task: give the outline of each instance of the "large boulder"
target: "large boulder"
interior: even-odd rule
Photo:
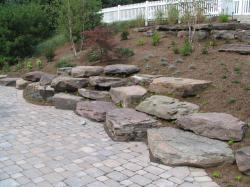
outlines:
[[[133,107],[139,104],[144,98],[147,92],[148,91],[144,88],[140,86],[129,86],[127,87],[123,87],[111,88],[110,93],[112,99],[116,104],[120,104],[124,107],[129,107],[127,108]]]
[[[83,98],[78,96],[62,93],[58,93],[53,96],[53,101],[54,105],[57,109],[70,110],[75,110],[76,108],[77,103],[83,100]]]
[[[196,135],[190,132],[186,132],[175,128],[165,127],[166,128],[152,129],[148,129],[148,144],[153,161],[154,160],[167,165],[174,166],[188,166],[205,168],[217,166],[222,165],[228,163],[232,164],[234,161],[234,157],[233,152],[226,143],[219,141]]]
[[[236,162],[239,169],[239,170],[245,174],[250,176],[250,147],[244,147],[236,151],[235,158],[236,156]]]
[[[180,128],[187,130],[192,131],[196,134],[204,136],[211,138],[223,140],[230,140],[232,139],[236,141],[241,141],[244,136],[245,133],[247,128],[247,124],[234,117],[231,115],[223,113],[194,113],[196,114],[192,114],[185,116],[183,116],[177,119],[177,123]]]
[[[89,78],[89,84],[94,87],[96,88],[94,89],[101,90],[110,90],[111,87],[117,87],[124,86],[128,84],[128,80],[126,79],[119,78],[113,77],[106,77],[98,76],[94,76]]]
[[[71,75],[72,67],[65,67],[63,68],[58,68],[57,71],[57,75],[70,76]]]
[[[50,85],[53,79],[57,77],[56,76],[52,74],[50,74],[46,73],[42,75],[39,82],[41,86],[43,86]]]
[[[236,31],[234,30],[213,30],[211,33],[213,38],[216,39],[230,40],[235,39]]]
[[[34,71],[32,72],[26,73],[23,77],[24,80],[32,82],[39,82],[41,78],[45,73],[41,71]]]
[[[54,95],[55,94],[54,89],[49,86],[42,86],[38,83],[31,83],[24,89],[23,93],[23,97],[28,101],[32,103],[39,104],[45,104],[51,105],[52,103],[52,98]]]
[[[0,75],[0,79],[7,78],[7,75]]]
[[[159,94],[170,95],[168,94],[173,95],[185,97],[194,96],[200,93],[205,89],[211,84],[211,81],[200,80],[183,78],[167,77],[161,77],[153,80],[154,81],[150,84],[149,89],[152,92]]]
[[[193,39],[197,41],[201,41],[208,38],[209,34],[207,31],[203,30],[198,30],[194,33],[194,37]],[[189,31],[180,31],[177,33],[177,37],[180,38],[188,38],[189,34]]]
[[[16,85],[16,81],[20,78],[4,78],[0,79],[0,86],[6,86],[15,87]]]
[[[116,107],[113,103],[109,102],[99,101],[85,101],[81,102],[78,102],[76,108],[76,113],[81,116],[88,118],[92,120],[100,122],[104,122],[106,119],[106,113],[115,109]]]
[[[80,95],[88,99],[95,100],[106,101],[110,101],[111,99],[109,92],[105,91],[102,91],[90,90],[82,88],[83,89],[79,89],[78,92]]]
[[[250,44],[250,30],[240,30],[242,31],[237,31],[236,36],[237,39],[243,42],[248,42],[246,43]]]
[[[181,102],[177,99],[176,99],[169,97],[157,95],[148,98],[144,101],[139,104],[136,108],[136,110],[164,119],[169,120],[174,120],[182,116],[183,116],[194,113],[199,111],[199,106],[196,105],[191,103],[185,102]]]
[[[138,74],[134,75],[129,78],[133,85],[134,84],[144,86],[146,86],[150,84],[153,80],[157,78],[162,77],[162,75],[157,75],[141,74]]]
[[[224,44],[226,45],[222,45],[218,50],[220,52],[238,53],[244,55],[250,55],[250,45],[244,44]]]
[[[107,75],[111,75],[124,76],[128,76],[132,74],[136,73],[140,71],[140,68],[134,65],[127,65],[121,64],[118,64],[114,65],[110,65],[105,67],[104,69],[104,73]]]
[[[103,67],[99,66],[78,66],[73,68],[72,67],[71,74],[72,76],[78,78],[82,78],[86,77],[97,76],[103,73]]]
[[[151,117],[143,113],[138,112],[133,109],[127,109],[119,109],[113,110],[107,113],[106,119],[105,128],[107,132],[113,140],[118,141],[142,140],[144,140],[146,136],[147,132],[147,129],[152,128],[157,126],[157,121]]]
[[[75,78],[63,76],[60,76],[52,80],[51,87],[53,87],[54,88],[56,92],[75,92],[79,89],[88,86],[88,79],[84,78]]]
[[[20,90],[22,90],[26,88],[29,83],[32,83],[29,81],[27,81],[21,78],[17,80],[16,81],[16,88]]]

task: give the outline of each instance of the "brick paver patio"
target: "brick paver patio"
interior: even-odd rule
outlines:
[[[149,153],[146,145],[141,142],[134,142],[124,143],[114,142],[106,135],[102,124],[91,122],[76,115],[71,111],[67,111],[57,110],[52,107],[42,106],[36,106],[25,102],[22,98],[22,92],[15,89],[0,86],[0,187],[24,186],[25,187],[42,186],[47,187],[54,186],[59,187],[68,186],[73,187],[88,186],[92,187],[115,186],[147,186],[172,187],[176,186],[185,187],[215,187],[219,185],[215,184],[204,170],[185,167],[175,167],[175,168],[153,163],[149,161]]]

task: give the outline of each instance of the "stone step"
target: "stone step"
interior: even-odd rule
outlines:
[[[105,67],[104,69],[104,73],[107,75],[124,76],[128,76],[132,74],[138,73],[140,70],[140,68],[134,65],[118,64],[114,64],[116,65],[110,65]]]
[[[88,78],[88,77],[101,75],[103,72],[103,67],[99,66],[77,66],[73,68],[72,68],[71,72],[71,76],[77,78]]]
[[[191,103],[186,102],[182,102],[177,99],[165,96],[156,95],[148,98],[144,101],[139,104],[136,108],[136,110],[140,111],[166,120],[174,120],[182,116],[183,116],[194,113],[199,111],[199,106]]]
[[[7,78],[9,77],[0,79],[0,86],[6,86],[15,87],[16,85],[16,81],[20,78]]]
[[[231,164],[235,161],[234,157],[233,152],[227,144],[223,142],[196,135],[190,132],[186,132],[178,129],[167,127],[156,129],[148,129],[148,144],[150,151],[152,160],[171,166],[188,166],[206,168],[210,167],[214,167],[228,163]]]
[[[83,100],[83,98],[78,96],[62,93],[57,93],[59,94],[55,94],[52,99],[53,101],[53,105],[54,103],[55,108],[59,109],[68,110],[75,110],[76,108],[77,103]]]
[[[124,108],[126,109],[116,109],[111,111],[107,113],[106,118],[105,128],[107,132],[112,139],[116,141],[123,141],[142,140],[146,139],[147,129],[152,128],[157,126],[157,121],[153,118],[145,114],[132,109]]]
[[[28,85],[29,84],[32,82],[28,81],[27,81],[21,78],[17,80],[16,83],[16,88],[20,90],[21,90],[25,89]]]
[[[90,90],[82,88],[83,89],[79,89],[78,92],[79,94],[85,98],[93,100],[106,101],[110,101],[111,99],[109,92],[105,91],[102,91]]]
[[[169,95],[167,94],[184,97],[194,96],[201,93],[201,92],[209,86],[212,82],[210,81],[200,80],[184,78],[166,77],[160,77],[155,79],[154,79],[152,83],[150,84],[149,89],[150,91],[155,93],[158,94]]]
[[[7,75],[0,75],[0,79],[7,78]]]
[[[222,45],[218,50],[220,52],[225,52],[236,53],[244,55],[250,55],[250,45],[244,44],[224,44],[226,45]]]

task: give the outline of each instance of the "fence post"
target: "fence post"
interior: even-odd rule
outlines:
[[[118,21],[120,21],[120,5],[117,6],[117,11]]]
[[[146,1],[145,4],[145,26],[148,26],[148,1]]]

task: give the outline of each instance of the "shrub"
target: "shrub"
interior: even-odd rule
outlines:
[[[19,71],[24,68],[24,63],[21,61],[19,61],[15,66],[15,71]]]
[[[3,72],[7,73],[10,72],[11,69],[9,63],[8,62],[4,62],[4,64],[2,68]]]
[[[192,47],[191,43],[187,40],[186,39],[183,45],[180,49],[180,54],[183,56],[189,56],[192,52]]]
[[[30,71],[33,69],[33,65],[31,61],[27,61],[25,62],[26,66],[26,68],[29,72]]]
[[[168,21],[170,24],[174,24],[178,23],[179,17],[179,11],[176,6],[172,5],[168,8],[167,15],[168,13]]]
[[[121,34],[121,40],[128,40],[129,32],[127,31],[123,31]]]
[[[102,57],[101,56],[102,52],[99,51],[95,49],[91,50],[87,55],[88,61],[91,62],[95,62],[101,60]]]
[[[152,36],[152,45],[155,46],[159,45],[160,41],[160,35],[156,32],[154,32]]]
[[[146,42],[145,39],[142,38],[140,39],[136,42],[137,46],[144,46]]]
[[[65,59],[60,59],[56,64],[55,66],[58,68],[71,67],[73,67],[76,66],[70,63]]]
[[[44,63],[39,59],[36,60],[36,65],[37,69],[42,69],[44,67]]]
[[[45,49],[44,54],[48,62],[52,62],[55,56],[55,51],[53,47],[48,47],[50,48]]]
[[[220,178],[221,177],[221,173],[217,171],[214,171],[212,174],[212,176],[216,178]]]
[[[118,54],[119,54],[123,57],[130,57],[134,55],[134,54],[133,50],[132,50],[128,48],[118,48],[117,50]]]
[[[229,16],[223,13],[224,14],[220,14],[218,17],[218,21],[222,23],[228,22],[229,20]]]

